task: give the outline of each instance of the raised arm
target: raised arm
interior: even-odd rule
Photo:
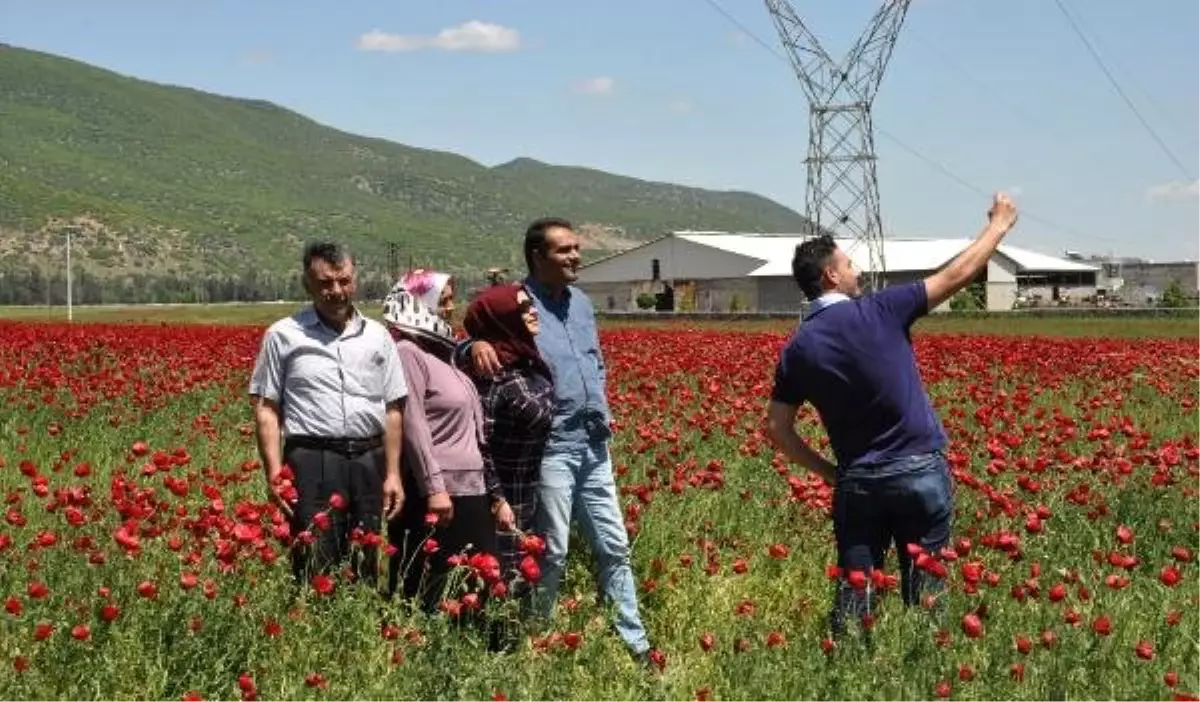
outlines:
[[[485,341],[467,338],[457,344],[452,355],[452,364],[472,376],[482,378],[492,378],[501,371],[501,365],[497,355],[491,344]]]
[[[933,310],[973,281],[984,268],[1006,234],[1017,221],[1017,207],[1008,195],[999,192],[994,198],[992,206],[988,213],[989,221],[973,242],[945,267],[925,279],[925,285],[928,310]]]

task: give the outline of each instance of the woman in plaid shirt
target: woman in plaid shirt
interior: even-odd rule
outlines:
[[[519,567],[524,557],[520,547],[521,536],[534,529],[540,468],[554,406],[554,394],[550,371],[539,355],[534,338],[538,331],[537,313],[527,292],[518,283],[487,288],[469,306],[463,325],[473,339],[488,341],[495,349],[503,370],[491,378],[476,379],[484,415],[484,461],[490,463],[515,518],[516,531],[499,532],[499,556],[503,573],[514,588],[514,594],[526,595],[529,586]]]

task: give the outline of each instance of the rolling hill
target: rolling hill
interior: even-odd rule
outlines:
[[[166,288],[193,289],[197,280],[237,279],[266,295],[292,281],[301,242],[322,235],[347,241],[359,254],[364,272],[385,273],[388,242],[398,242],[402,262],[417,253],[419,263],[465,273],[493,265],[520,266],[519,235],[534,216],[562,213],[577,223],[593,248],[609,250],[683,228],[755,231],[799,231],[807,224],[799,214],[757,194],[703,190],[615,175],[591,169],[549,165],[525,157],[490,168],[462,156],[344,133],[266,101],[233,98],[140,80],[58,56],[0,44],[0,271],[10,283],[31,268],[48,269],[61,258],[67,227],[75,233],[77,270],[114,296],[112,280],[136,290],[141,279],[178,280]]]

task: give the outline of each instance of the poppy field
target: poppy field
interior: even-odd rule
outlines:
[[[609,629],[583,542],[574,542],[556,619],[528,633],[513,653],[488,653],[485,638],[456,620],[473,602],[451,597],[436,617],[417,614],[340,573],[297,585],[290,576],[287,523],[268,500],[245,392],[263,326],[0,322],[0,666],[3,698],[240,699],[468,698],[473,699],[894,699],[1196,699],[1200,674],[1198,346],[1196,336],[1144,338],[917,334],[914,348],[949,438],[957,505],[951,546],[917,557],[922,569],[948,582],[944,601],[903,609],[892,555],[883,572],[839,574],[833,564],[830,487],[784,463],[764,435],[763,412],[784,332],[624,326],[602,330],[616,434],[612,447],[644,619],[656,650],[651,671],[640,668]],[[883,593],[867,628],[832,641],[826,624],[835,578]],[[811,408],[798,418],[818,447],[824,437]],[[499,599],[486,605],[495,617],[511,616],[516,604]],[[479,568],[464,559],[464,578]]]

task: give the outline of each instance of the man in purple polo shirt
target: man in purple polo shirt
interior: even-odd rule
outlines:
[[[812,307],[780,354],[767,419],[770,435],[789,459],[834,484],[833,519],[839,566],[842,572],[829,621],[835,634],[844,633],[847,617],[863,618],[872,613],[871,579],[851,581],[849,573],[883,568],[887,549],[894,540],[899,557],[902,595],[906,606],[919,602],[922,593],[941,584],[923,576],[906,549],[910,543],[932,552],[949,543],[953,503],[950,470],[942,451],[947,439],[923,386],[909,335],[910,325],[975,280],[1017,218],[1016,206],[1006,194],[994,197],[987,224],[974,241],[949,264],[922,281],[892,286],[866,296],[860,290],[857,269],[829,236],[812,238],[797,246],[793,262],[793,276]],[[815,407],[828,434],[836,463],[832,463],[808,446],[795,429],[796,410],[807,401]]]

